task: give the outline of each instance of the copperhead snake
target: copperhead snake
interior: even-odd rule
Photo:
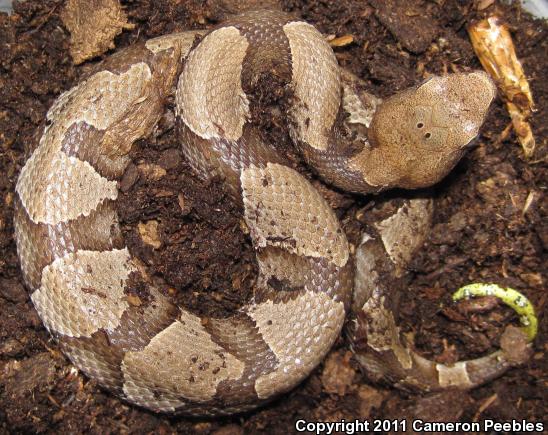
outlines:
[[[420,199],[406,203],[390,216],[374,224],[358,249],[356,274],[345,234],[334,212],[307,179],[291,168],[286,158],[265,142],[251,115],[260,75],[271,74],[293,95],[287,115],[290,136],[308,164],[329,184],[366,195],[394,187],[413,189],[431,185],[447,174],[464,153],[466,145],[477,135],[496,90],[483,72],[460,73],[432,79],[383,101],[365,92],[363,82],[338,66],[334,53],[321,34],[311,25],[279,11],[261,10],[242,13],[209,30],[171,34],[134,45],[107,58],[71,89],[61,95],[48,112],[45,129],[37,148],[23,167],[16,186],[15,236],[24,279],[43,323],[73,363],[102,386],[130,402],[155,411],[203,415],[227,414],[251,409],[294,387],[322,361],[341,331],[346,315],[352,310],[351,342],[359,361],[378,378],[385,378],[399,386],[432,389],[451,387],[469,388],[501,373],[510,364],[502,354],[450,368],[423,359],[402,341],[385,297],[390,287],[385,275],[401,276],[412,252],[421,244],[430,221],[431,202]],[[144,280],[121,236],[116,209],[118,183],[129,161],[128,153],[134,141],[150,135],[162,115],[166,98],[175,96],[178,131],[184,156],[201,177],[222,176],[230,193],[241,207],[257,257],[259,273],[254,299],[229,319],[202,318],[176,305],[159,290],[149,285],[147,303],[135,307],[124,292],[130,275]]]

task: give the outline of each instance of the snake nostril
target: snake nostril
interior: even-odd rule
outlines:
[[[424,127],[424,124],[421,122],[420,121],[417,125],[417,129],[418,128],[420,129]]]
[[[429,132],[427,133],[423,136],[427,139],[429,139],[431,137],[431,133]]]

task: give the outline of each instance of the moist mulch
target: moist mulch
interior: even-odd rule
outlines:
[[[339,63],[365,80],[372,93],[383,98],[435,74],[481,68],[467,37],[466,25],[487,14],[496,13],[511,27],[518,55],[527,73],[538,110],[531,121],[540,151],[527,162],[509,125],[510,119],[500,98],[495,103],[475,145],[445,180],[430,190],[436,205],[434,225],[425,244],[412,263],[409,283],[400,292],[399,322],[404,331],[414,334],[416,346],[425,356],[447,363],[483,355],[496,349],[503,326],[518,321],[510,309],[494,303],[482,309],[473,304],[453,305],[449,295],[460,286],[473,282],[494,282],[520,290],[535,304],[540,323],[532,358],[524,365],[474,391],[424,395],[402,392],[389,386],[371,383],[353,360],[343,335],[322,365],[297,388],[259,410],[242,415],[212,419],[194,419],[158,415],[133,407],[111,396],[72,367],[44,329],[23,285],[13,237],[13,192],[18,173],[40,138],[47,109],[61,92],[71,87],[94,61],[75,67],[69,55],[70,35],[59,18],[64,2],[56,0],[28,0],[16,3],[13,15],[0,15],[0,231],[0,433],[196,433],[201,434],[292,433],[296,419],[332,421],[383,418],[417,418],[434,421],[471,421],[481,419],[542,421],[547,414],[546,319],[546,247],[548,243],[546,187],[547,174],[546,157],[548,41],[546,24],[523,12],[518,5],[491,4],[464,0],[410,1],[284,1],[284,10],[295,12],[327,35],[353,35],[353,44],[335,49]],[[206,183],[197,178],[181,155],[172,116],[167,113],[153,137],[137,142],[131,152],[132,161],[122,180],[119,214],[128,248],[153,272],[154,280],[186,307],[199,314],[227,316],[251,296],[256,270],[254,255],[237,206],[233,204],[219,179]],[[133,30],[126,30],[115,39],[116,50],[160,34],[210,26],[218,19],[218,6],[213,2],[166,0],[122,0]],[[317,179],[292,151],[275,118],[265,121],[267,132],[321,191],[338,215],[352,244],[359,241],[365,213],[383,198],[365,198],[334,190]]]

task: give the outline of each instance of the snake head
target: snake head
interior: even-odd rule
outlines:
[[[442,77],[434,77],[414,88],[408,89],[385,100],[378,108],[372,120],[369,136],[372,146],[372,154],[377,154],[375,160],[382,163],[384,175],[376,181],[387,187],[418,188],[429,186],[439,181],[453,168],[462,156],[467,146],[478,134],[479,129],[484,121],[490,105],[496,95],[496,87],[486,73],[479,71],[468,73],[457,73]]]

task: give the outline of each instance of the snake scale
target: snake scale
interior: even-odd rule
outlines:
[[[483,72],[460,73],[432,79],[383,101],[365,92],[363,82],[339,67],[331,47],[313,26],[277,10],[254,10],[234,16],[210,30],[176,33],[148,40],[113,54],[85,75],[77,85],[60,96],[49,110],[41,141],[21,171],[16,187],[15,235],[24,278],[43,323],[73,363],[102,386],[130,402],[155,411],[201,415],[227,414],[251,409],[294,387],[320,363],[340,333],[346,316],[352,310],[351,342],[359,360],[371,373],[399,385],[428,389],[475,386],[509,366],[500,355],[450,368],[421,358],[401,339],[387,300],[391,276],[401,276],[413,250],[421,244],[430,220],[431,202],[419,199],[408,202],[373,225],[374,232],[365,235],[357,253],[357,273],[340,222],[321,195],[264,137],[250,114],[260,103],[259,77],[270,76],[291,95],[286,121],[290,136],[307,163],[327,182],[349,191],[368,194],[395,187],[412,189],[431,185],[446,175],[464,153],[467,144],[477,135],[496,90]],[[201,177],[222,176],[230,193],[241,207],[260,268],[254,298],[229,319],[202,318],[174,304],[168,296],[148,284],[146,302],[136,307],[126,293],[128,280],[145,280],[123,241],[117,215],[118,183],[129,161],[128,153],[136,140],[149,136],[164,112],[166,99],[175,97],[177,128],[184,156]]]

